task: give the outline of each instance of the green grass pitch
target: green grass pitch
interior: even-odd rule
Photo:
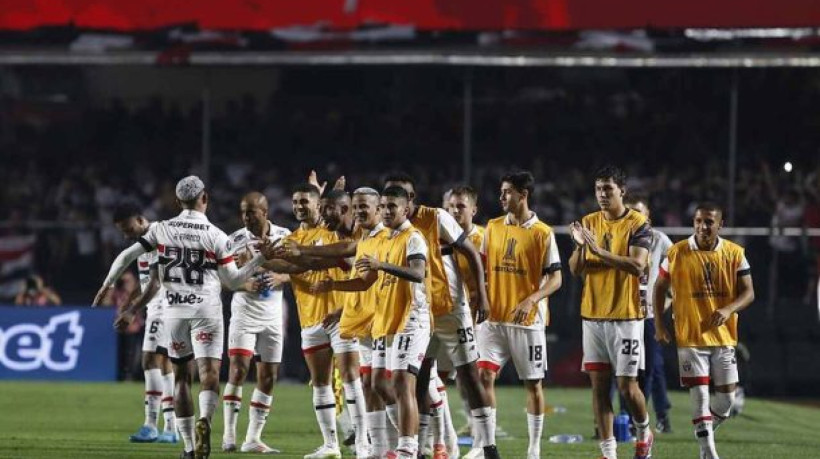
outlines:
[[[80,383],[0,382],[0,458],[141,458],[178,457],[181,445],[128,444],[128,435],[136,431],[142,421],[142,384],[132,383],[86,384]],[[723,458],[820,458],[820,436],[816,433],[820,422],[820,409],[762,400],[750,399],[743,415],[726,423],[717,434],[718,450]],[[546,399],[549,404],[567,407],[566,413],[547,415],[541,457],[554,458],[599,458],[597,442],[588,439],[592,426],[589,390],[580,389],[546,388]],[[307,385],[281,384],[275,388],[273,411],[262,437],[267,443],[283,451],[282,458],[300,458],[320,444],[320,437],[311,406],[311,392]],[[527,447],[523,389],[504,386],[498,390],[499,424],[511,437],[497,442],[504,458],[523,458]],[[697,458],[697,448],[691,428],[688,397],[685,392],[673,392],[671,396],[674,407],[672,411],[674,434],[658,435],[653,456],[657,459]],[[221,453],[222,411],[220,405],[215,416],[212,457],[227,457],[231,455]],[[550,444],[546,438],[558,433],[580,433],[586,438],[581,444]],[[451,390],[451,405],[457,425],[462,422],[457,394]],[[243,439],[247,418],[247,399],[241,414],[238,436]],[[633,445],[620,444],[619,458],[632,458]],[[245,395],[253,392],[250,386],[245,388]]]

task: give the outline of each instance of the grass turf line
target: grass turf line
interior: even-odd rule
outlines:
[[[143,385],[139,383],[74,383],[0,382],[0,458],[137,458],[178,457],[182,445],[134,444],[128,442],[128,436],[137,430],[143,420]],[[820,410],[776,402],[750,399],[743,415],[726,423],[717,433],[718,451],[722,457],[753,459],[795,457],[820,459],[820,436],[816,435],[816,426],[820,425]],[[600,454],[597,443],[589,438],[592,431],[591,398],[589,390],[554,388],[545,389],[547,404],[566,406],[567,413],[547,415],[541,449],[544,458],[598,458]],[[262,439],[282,451],[281,458],[300,458],[320,444],[321,438],[311,405],[311,391],[307,385],[280,384],[274,390],[273,408]],[[527,442],[524,390],[517,387],[502,387],[497,391],[499,424],[512,438],[499,440],[498,447],[504,458],[525,457]],[[671,392],[673,434],[657,436],[653,457],[667,459],[688,459],[697,456],[697,445],[690,422],[688,393]],[[221,453],[222,409],[220,402],[215,416],[212,440],[213,457],[237,456]],[[579,433],[586,439],[581,444],[550,444],[547,437],[560,433]],[[237,433],[239,443],[244,438],[248,417],[249,395],[244,400]],[[458,428],[463,421],[457,392],[450,390],[450,403]],[[619,444],[619,457],[632,457],[633,448],[631,444]],[[252,386],[247,386],[245,394],[252,394]]]

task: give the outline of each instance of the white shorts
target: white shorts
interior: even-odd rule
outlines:
[[[736,353],[735,347],[729,346],[721,347],[684,347],[678,348],[679,369],[682,387],[690,387],[700,385],[710,385],[710,375],[715,386],[720,386],[732,384],[739,382]]]
[[[599,321],[583,320],[583,371],[611,371],[613,366],[615,367],[614,376],[637,377],[639,370],[644,369],[645,358],[643,334],[644,330],[644,320],[608,321]]]
[[[260,323],[253,325],[237,321],[231,320],[229,327],[228,346],[228,356],[241,355],[252,357],[258,354],[260,362],[271,363],[280,363],[282,359],[283,345],[283,336],[281,326],[275,323],[264,324]]]
[[[162,354],[167,356],[169,347],[168,333],[163,319],[163,315],[160,313],[147,315],[145,323],[145,328],[142,351]]]
[[[379,369],[386,370],[390,370],[389,363],[390,353],[391,349],[390,344],[390,337],[384,336],[386,337],[376,338],[372,339],[371,354],[371,366],[374,370]]]
[[[472,319],[469,313],[462,312],[441,315],[435,318],[434,329],[425,357],[439,359],[439,370],[445,371],[478,361],[478,348]]]
[[[407,371],[412,374],[417,375],[424,359],[425,353],[430,342],[430,332],[429,328],[420,328],[399,333],[388,338],[390,349],[388,356],[388,368],[391,372],[402,371]]]
[[[338,321],[329,329],[324,328],[321,323],[302,329],[301,332],[302,348],[303,354],[307,355],[326,348],[331,348],[334,353],[338,354],[358,351],[358,340],[354,338],[352,339],[342,339],[340,336]]]
[[[547,369],[547,358],[546,335],[544,330],[524,328],[501,324],[484,322],[478,326],[478,341],[480,357],[478,367],[488,369],[498,372],[511,358],[521,380],[542,380]]]
[[[164,318],[170,342],[169,357],[176,363],[183,363],[193,358],[207,358],[222,359],[223,349],[223,336],[224,332],[223,318]]]
[[[372,338],[368,337],[366,338],[360,338],[359,341],[360,373],[363,374],[368,374],[372,372],[372,353],[373,355],[372,346]]]

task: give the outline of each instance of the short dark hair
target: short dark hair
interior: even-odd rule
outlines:
[[[409,196],[407,192],[404,188],[397,186],[391,186],[384,189],[382,193],[382,197],[393,197],[402,198],[409,201]]]
[[[124,203],[116,206],[113,212],[113,223],[120,223],[125,221],[133,217],[139,217],[143,216],[143,212],[141,208],[135,204],[130,202],[128,203]]]
[[[332,189],[326,192],[325,192],[322,198],[330,201],[335,202],[345,197],[349,197],[349,195],[345,190]]]
[[[307,193],[315,195],[316,197],[320,197],[320,190],[314,185],[308,183],[304,183],[295,186],[292,191],[292,194],[299,193]]]
[[[610,179],[621,188],[625,187],[627,178],[626,173],[619,167],[612,165],[605,165],[597,170],[594,177],[595,181],[605,181]]]
[[[517,191],[522,192],[527,191],[529,199],[533,199],[534,187],[534,176],[528,171],[518,171],[516,172],[508,173],[501,178],[501,182],[510,183]]]
[[[705,201],[697,204],[695,208],[695,212],[700,211],[712,212],[716,212],[720,213],[721,217],[723,216],[723,210],[722,206],[712,201]]]
[[[451,196],[455,195],[466,196],[475,204],[477,204],[478,195],[476,191],[471,186],[467,185],[460,185],[453,188],[450,192]]]
[[[389,174],[384,178],[383,185],[386,186],[388,182],[392,182],[409,183],[415,190],[415,182],[413,178],[408,174],[404,172],[394,172]]]
[[[647,196],[641,194],[635,193],[628,193],[625,198],[624,201],[625,204],[631,206],[635,205],[639,203],[642,203],[649,207],[649,201]]]

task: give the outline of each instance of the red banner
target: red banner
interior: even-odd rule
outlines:
[[[80,28],[111,29],[127,31],[152,29],[183,23],[197,23],[201,29],[266,30],[297,25],[327,24],[330,28],[349,29],[376,22],[414,26],[420,30],[476,30],[539,29],[543,30],[711,27],[732,28],[755,27],[807,27],[820,25],[820,8],[815,0],[791,0],[779,2],[768,0],[738,0],[673,2],[652,0],[613,1],[589,0],[422,0],[242,0],[0,0],[0,30],[25,30],[43,26],[73,25]]]

